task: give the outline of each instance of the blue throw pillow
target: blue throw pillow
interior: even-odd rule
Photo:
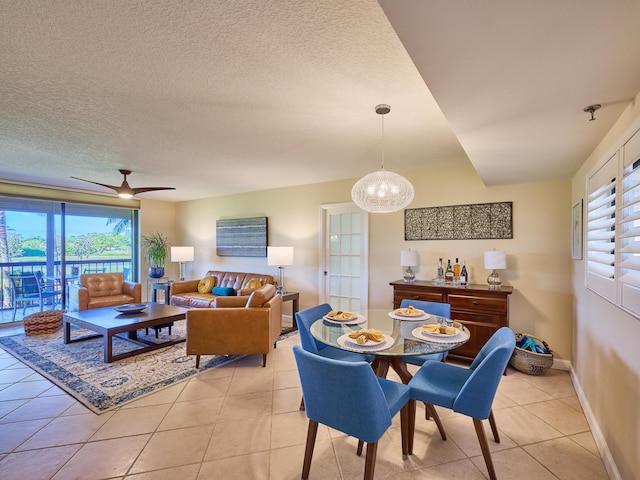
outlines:
[[[236,290],[230,287],[215,287],[211,290],[214,295],[225,296],[236,296]]]

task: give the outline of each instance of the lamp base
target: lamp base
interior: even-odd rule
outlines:
[[[284,284],[284,267],[279,265],[278,270],[278,285],[276,289],[276,293],[282,294],[283,296],[286,292]]]
[[[415,275],[411,267],[407,267],[403,275],[404,281],[406,283],[414,283],[415,277]]]
[[[487,281],[488,284],[490,289],[499,289],[501,288],[501,284],[502,282],[497,271],[494,269],[490,275],[488,276]]]

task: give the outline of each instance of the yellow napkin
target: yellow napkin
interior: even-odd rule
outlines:
[[[400,308],[395,310],[396,313],[401,315],[414,316],[418,316],[424,314],[424,311],[421,310],[414,307],[410,305],[406,308]]]
[[[435,335],[442,334],[452,335],[457,333],[457,329],[453,327],[449,327],[445,325],[435,324],[426,324],[421,326],[424,332]]]
[[[352,312],[342,311],[335,311],[331,310],[327,315],[327,317],[328,317],[335,320],[345,320],[357,318],[357,314]]]
[[[384,335],[381,331],[373,329],[363,329],[359,330],[353,331],[348,334],[350,339],[355,339],[357,344],[366,344],[367,340],[371,340],[378,343],[384,340]]]

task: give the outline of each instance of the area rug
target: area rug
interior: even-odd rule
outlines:
[[[245,355],[223,356],[202,356],[199,370],[195,368],[195,357],[185,355],[185,342],[106,364],[103,360],[103,338],[98,338],[64,345],[62,328],[55,333],[33,336],[21,334],[0,338],[0,346],[8,352],[41,374],[96,413],[103,413],[188,378],[205,370],[221,366],[237,360]],[[149,329],[148,335],[140,329],[137,336],[151,341],[165,341],[185,336],[185,320],[175,322],[170,336],[166,327],[162,329],[157,340],[153,329]],[[114,355],[136,348],[129,342],[115,338],[113,344]],[[72,338],[93,333],[80,328],[72,328]]]

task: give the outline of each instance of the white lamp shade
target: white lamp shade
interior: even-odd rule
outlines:
[[[506,269],[506,253],[503,251],[497,251],[492,251],[484,252],[484,265],[485,269],[491,270],[495,270]]]
[[[194,261],[194,246],[171,246],[171,262],[189,262]]]
[[[293,247],[289,246],[279,247],[275,247],[267,246],[267,261],[269,266],[285,266],[293,264]]]
[[[401,251],[401,266],[414,267],[419,265],[419,259],[418,252],[409,250],[407,251]]]
[[[397,211],[407,206],[414,199],[414,189],[412,184],[406,179],[400,175],[387,170],[380,170],[369,174],[362,178],[353,186],[351,194],[353,202],[359,207],[368,212],[377,213],[389,213]]]

